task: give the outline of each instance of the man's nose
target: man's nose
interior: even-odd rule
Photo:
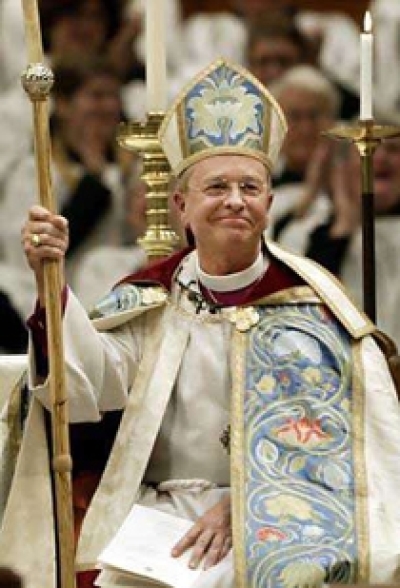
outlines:
[[[235,182],[230,184],[229,189],[227,196],[224,203],[228,205],[235,210],[239,210],[244,207],[244,202],[242,196],[241,189],[239,183]]]

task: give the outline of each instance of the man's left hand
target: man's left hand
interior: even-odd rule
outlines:
[[[188,532],[174,547],[172,551],[172,556],[178,557],[184,553],[189,548],[193,547],[192,554],[189,563],[189,567],[196,569],[204,557],[204,570],[218,564],[228,553],[232,545],[231,516],[231,504],[230,497],[228,496],[220,500],[216,505],[205,512]]]

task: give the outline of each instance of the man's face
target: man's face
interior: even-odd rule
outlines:
[[[107,142],[112,140],[115,134],[116,127],[121,119],[121,110],[120,87],[119,83],[116,78],[105,74],[98,74],[87,80],[77,92],[73,95],[71,99],[63,101],[63,111],[66,122],[70,129],[74,129],[77,135],[82,137],[82,140],[87,139],[87,134],[94,138]]]
[[[309,162],[310,157],[317,146],[321,138],[321,132],[327,130],[333,123],[333,118],[324,99],[316,93],[309,90],[297,88],[286,88],[282,93],[279,99],[280,104],[285,114],[288,124],[288,132],[283,147],[283,153],[289,169],[302,173],[304,172]]]
[[[194,236],[199,253],[214,254],[231,252],[235,256],[239,250],[248,253],[259,249],[261,236],[266,226],[267,213],[271,202],[268,173],[263,164],[254,158],[236,155],[221,155],[207,158],[193,165],[189,172],[186,189],[177,193],[175,199],[179,209],[183,225],[191,230]]]
[[[248,53],[248,65],[251,72],[267,87],[273,82],[280,78],[289,68],[294,66],[300,62],[301,57],[299,48],[290,40],[284,37],[270,37],[256,40]]]

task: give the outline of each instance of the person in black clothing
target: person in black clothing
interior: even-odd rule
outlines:
[[[355,147],[340,144],[329,171],[326,175],[326,193],[314,193],[314,198],[309,198],[312,191],[306,184],[302,186],[297,203],[297,209],[302,211],[301,218],[296,214],[294,209],[286,214],[284,227],[281,223],[278,240],[281,244],[309,257],[326,268],[340,279],[358,303],[362,305],[363,295],[363,274],[361,212],[361,186],[360,157]],[[393,339],[397,346],[400,346],[400,323],[398,312],[400,301],[400,161],[400,139],[392,139],[384,142],[377,149],[374,155],[373,162],[375,217],[375,246],[377,321],[379,327]],[[313,225],[305,219],[310,218],[321,204],[328,197],[330,204],[330,209],[323,219]]]
[[[5,567],[0,567],[0,588],[22,588],[23,582],[21,576],[15,571]]]
[[[86,62],[71,60],[59,63],[54,69],[55,80],[54,93],[54,109],[51,121],[53,152],[53,159],[64,185],[64,197],[60,203],[62,214],[68,218],[70,225],[70,256],[74,255],[81,245],[94,233],[113,208],[113,196],[108,174],[109,166],[125,166],[119,158],[124,156],[115,144],[116,128],[122,117],[119,80],[113,68],[102,60],[93,59]]]
[[[126,176],[131,173],[133,154],[118,147],[115,138],[118,125],[123,118],[120,93],[121,83],[118,76],[109,64],[102,60],[81,58],[79,62],[69,60],[55,65],[54,70],[53,108],[51,117],[52,185],[58,210],[68,219],[70,227],[70,248],[67,260],[67,271],[73,285],[84,256],[99,245],[119,245],[123,241],[124,199]],[[12,286],[1,276],[0,287],[10,298],[23,318],[29,316],[34,285],[26,271],[26,265],[19,248],[21,218],[27,208],[37,200],[35,182],[31,180],[34,173],[34,156],[30,153],[20,161],[13,174],[9,177],[5,188],[2,209],[3,228],[2,233],[3,262],[18,278]]]
[[[0,292],[0,353],[20,354],[26,351],[28,340],[28,333],[25,324],[6,293],[1,291]]]
[[[316,68],[310,65],[298,65],[287,71],[271,88],[274,95],[282,107],[288,122],[288,133],[282,149],[281,165],[274,177],[274,185],[276,186],[288,183],[303,182],[313,164],[313,156],[318,153],[318,149],[324,141],[320,134],[333,125],[338,115],[340,102],[338,93],[332,83]]]
[[[361,185],[358,153],[352,146],[347,152],[346,160],[337,164],[334,172],[331,192],[332,196],[333,210],[326,222],[319,225],[311,233],[307,247],[306,254],[326,267],[333,273],[341,278],[346,261],[346,257],[352,242],[360,229],[361,221]],[[400,217],[400,139],[393,139],[382,143],[375,152],[373,162],[374,186],[374,206],[377,223],[388,218],[394,221]]]

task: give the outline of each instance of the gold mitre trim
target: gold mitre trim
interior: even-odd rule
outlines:
[[[208,148],[192,155],[183,160],[181,164],[175,167],[174,174],[178,176],[189,167],[195,163],[212,156],[231,155],[241,155],[254,158],[264,164],[271,173],[273,167],[272,163],[266,153],[258,152],[252,149],[229,146],[224,147],[220,147]]]
[[[159,140],[171,164],[172,170],[176,176],[180,174],[191,165],[203,159],[216,155],[231,154],[242,155],[255,158],[265,165],[270,172],[273,168],[274,162],[271,157],[271,151],[276,156],[280,149],[281,144],[287,131],[287,123],[283,112],[278,102],[265,86],[253,75],[246,68],[222,58],[218,58],[200,72],[185,85],[166,113],[158,133]],[[182,106],[191,91],[211,74],[223,66],[229,70],[240,75],[245,80],[254,86],[260,93],[259,97],[269,108],[267,120],[263,116],[263,133],[259,135],[260,144],[267,147],[267,151],[242,145],[222,145],[210,146],[190,154],[189,142],[187,138],[185,113]],[[270,139],[274,132],[274,126],[271,121],[273,117],[280,141],[274,145]]]

